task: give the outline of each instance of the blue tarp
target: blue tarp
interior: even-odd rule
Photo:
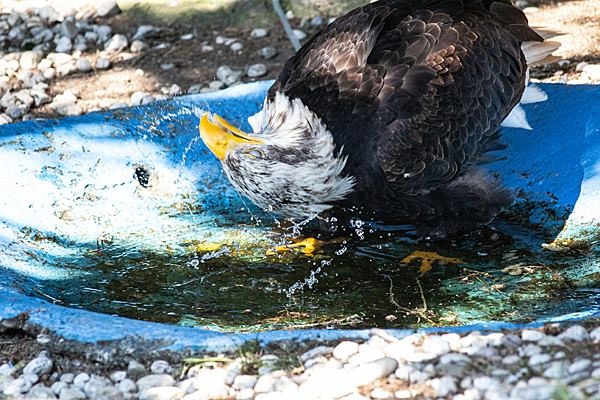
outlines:
[[[242,340],[259,337],[269,341],[284,338],[329,338],[367,335],[368,331],[312,330],[267,332],[259,334],[224,334],[205,330],[132,320],[57,306],[48,301],[23,295],[18,287],[26,279],[73,279],[83,271],[55,262],[67,258],[84,261],[78,254],[93,249],[104,240],[127,249],[185,252],[185,242],[202,236],[217,242],[241,221],[247,219],[249,209],[256,218],[269,218],[239,197],[226,180],[217,161],[198,138],[198,116],[207,109],[247,128],[246,118],[260,109],[265,93],[271,81],[240,86],[216,93],[182,97],[175,100],[57,120],[29,121],[0,127],[0,162],[5,172],[0,175],[0,320],[29,312],[29,323],[44,327],[66,338],[89,342],[135,336],[150,340],[165,339],[170,348],[196,347],[213,349],[234,346]],[[540,85],[550,98],[546,102],[525,106],[533,130],[504,129],[504,138],[509,145],[505,158],[488,166],[518,195],[519,204],[528,206],[528,217],[531,223],[548,229],[550,239],[598,242],[600,218],[600,86]],[[152,176],[151,190],[140,190],[135,171],[141,167]],[[193,203],[202,207],[182,217],[176,217],[168,210],[189,207]],[[564,315],[558,319],[587,317],[599,314],[597,305],[584,312]],[[249,227],[246,231],[253,241],[268,240],[260,229]],[[462,329],[483,329],[485,324]],[[499,329],[513,325],[488,325]],[[398,336],[406,332],[392,331]]]

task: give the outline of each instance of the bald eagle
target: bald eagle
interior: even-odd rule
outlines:
[[[413,224],[424,234],[442,236],[488,223],[512,201],[511,193],[482,168],[488,152],[501,149],[499,127],[522,97],[526,85],[528,65],[522,46],[525,42],[543,42],[543,38],[530,27],[524,13],[506,0],[381,0],[353,10],[320,30],[288,60],[269,91],[261,111],[248,119],[254,134],[245,133],[217,115],[204,114],[200,122],[200,133],[205,143],[221,162],[225,173],[235,188],[261,208],[293,219],[315,216],[351,216],[388,223]]]

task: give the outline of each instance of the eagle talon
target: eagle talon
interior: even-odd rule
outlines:
[[[318,240],[314,238],[307,238],[305,239],[299,240],[293,243],[279,246],[275,247],[275,249],[267,252],[267,255],[274,255],[283,253],[293,251],[305,254],[306,255],[313,256],[315,251],[322,247],[325,242]]]
[[[416,260],[420,260],[419,270],[420,276],[423,276],[433,268],[433,262],[436,261],[449,264],[464,264],[464,261],[458,258],[453,258],[442,256],[435,252],[414,251],[414,252],[402,259],[401,262],[403,264],[410,264]]]

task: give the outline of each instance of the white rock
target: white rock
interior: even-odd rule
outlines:
[[[66,382],[58,381],[59,382],[54,382],[51,387],[52,391],[57,395],[59,395],[63,389],[67,388],[69,386]]]
[[[590,80],[595,81],[600,81],[600,65],[595,65],[591,64],[586,66],[583,69],[583,73],[584,73],[588,76]]]
[[[117,390],[116,388],[112,387],[109,379],[107,378],[96,375],[91,375],[90,379],[84,384],[83,390],[86,396],[93,399],[98,398],[112,391],[111,389]]]
[[[147,34],[152,33],[159,31],[159,29],[151,25],[142,25],[137,28],[137,30],[132,39],[133,40],[143,39]]]
[[[136,106],[146,104],[152,101],[153,100],[152,96],[145,92],[137,91],[132,94],[130,98],[130,103],[132,106]]]
[[[591,377],[594,379],[600,379],[600,368],[596,368],[591,374]]]
[[[4,385],[4,389],[3,393],[11,398],[18,398],[18,394],[25,393],[31,389],[32,383],[21,377],[10,381]]]
[[[168,94],[171,96],[176,96],[181,95],[182,91],[181,87],[179,85],[175,84],[174,84],[170,86],[168,90]]]
[[[48,387],[41,383],[33,386],[27,394],[25,398],[28,399],[33,399],[37,400],[46,399],[56,399],[55,393]]]
[[[61,400],[82,400],[86,399],[86,396],[84,392],[80,389],[76,387],[71,387],[69,388],[65,388],[61,390],[59,398]]]
[[[63,77],[71,74],[77,71],[76,62],[71,62],[73,63],[68,63],[59,65],[55,67],[56,73],[58,76]]]
[[[450,344],[445,340],[438,336],[431,335],[431,336],[426,337],[424,341],[422,346],[424,351],[438,356],[449,353],[451,351]]]
[[[332,354],[332,353],[334,349],[333,347],[325,346],[318,346],[300,355],[300,361],[304,363],[305,362],[310,359],[313,358],[320,356],[326,356]]]
[[[69,384],[74,382],[75,375],[72,373],[63,373],[60,378],[60,382],[64,382]],[[89,380],[89,375],[88,378]]]
[[[577,342],[585,340],[589,338],[588,332],[583,326],[577,325],[573,325],[563,332],[557,336],[558,338],[564,341],[575,341]],[[600,81],[600,64],[599,67],[598,74],[598,78]]]
[[[101,57],[96,60],[95,65],[96,69],[103,70],[108,69],[110,66],[110,60],[104,57]]]
[[[15,105],[11,105],[5,109],[5,113],[11,118],[13,119],[17,119],[23,116],[23,115],[26,111],[23,107]]]
[[[105,17],[114,14],[118,13],[120,10],[117,4],[117,0],[94,0],[94,4],[96,15],[100,17]]]
[[[67,53],[71,51],[73,47],[72,42],[70,38],[65,36],[63,36],[57,41],[55,51],[59,53]]]
[[[175,382],[173,378],[167,374],[151,374],[141,378],[137,380],[136,384],[140,392],[144,392],[144,391],[154,387],[169,386],[173,386]]]
[[[204,52],[210,52],[214,51],[214,47],[210,45],[204,44],[201,47],[201,51]]]
[[[263,375],[258,378],[256,383],[253,389],[255,393],[262,393],[271,392],[273,386],[275,381],[275,378],[270,374],[266,374],[268,375]]]
[[[185,396],[185,392],[178,388],[179,387],[163,386],[153,387],[141,392],[139,399],[142,400],[179,400]]]
[[[137,391],[137,386],[133,380],[129,379],[122,379],[117,385],[117,389],[123,393],[132,393]]]
[[[145,51],[150,46],[144,42],[140,40],[133,40],[130,47],[130,51],[134,53],[139,53]]]
[[[307,34],[301,30],[297,29],[293,29],[293,34],[298,40],[302,40],[306,38],[307,36]]]
[[[558,346],[562,347],[565,346],[564,342],[560,339],[554,336],[545,336],[545,337],[538,341],[537,344],[544,347],[549,346]]]
[[[269,32],[267,29],[263,28],[256,28],[252,30],[250,36],[253,38],[262,38],[266,37],[269,33]]]
[[[585,67],[589,65],[590,64],[584,61],[577,64],[576,68],[576,72],[583,72]]]
[[[238,52],[242,50],[244,46],[241,42],[235,42],[230,45],[230,49],[234,52]]]
[[[596,327],[598,328],[593,329],[590,334],[590,338],[595,342],[600,342],[600,327]]]
[[[515,354],[511,355],[509,355],[504,357],[502,360],[502,364],[507,365],[513,365],[517,364],[521,361],[521,357]]]
[[[76,63],[76,67],[78,71],[83,72],[88,72],[92,70],[92,67],[90,61],[86,58],[79,58]]]
[[[256,78],[264,76],[267,72],[267,68],[264,64],[260,63],[258,63],[250,66],[247,71],[246,75],[250,78]]]
[[[52,79],[54,78],[56,74],[56,70],[53,68],[49,68],[43,71],[43,77],[48,80]]]
[[[21,376],[33,385],[37,383],[39,380],[39,378],[37,374],[33,373],[25,373]]]
[[[74,18],[70,17],[62,21],[60,25],[60,30],[63,36],[73,39],[78,36],[78,30],[76,24],[75,26]]]
[[[157,360],[152,363],[150,367],[150,371],[154,374],[167,374],[172,372],[172,368],[167,361],[161,360]]]
[[[117,383],[123,381],[127,376],[127,372],[125,371],[116,371],[110,374],[110,378],[113,382]]]
[[[175,67],[174,63],[162,63],[161,65],[160,63],[160,68],[165,71],[167,71],[171,70]]]
[[[438,379],[433,379],[431,385],[433,388],[437,397],[446,397],[453,394],[457,392],[457,387],[455,382],[453,378],[448,376],[445,376]]]
[[[579,359],[571,364],[568,368],[569,375],[570,374],[574,374],[585,370],[589,368],[592,364],[591,360],[587,359]]]
[[[46,357],[39,357],[32,360],[27,364],[23,370],[24,374],[32,373],[39,376],[47,374],[52,370],[53,364],[52,360]]]
[[[557,379],[564,377],[567,374],[568,366],[567,362],[561,361],[553,361],[550,365],[543,373],[543,377]]]
[[[112,29],[110,26],[106,25],[95,25],[94,27],[94,31],[97,37],[97,42],[100,43],[105,43],[109,38],[112,33]]]
[[[475,377],[473,380],[473,387],[474,387],[479,391],[483,393],[490,389],[496,389],[500,384],[498,381],[490,377],[485,376],[481,376],[479,377]]]
[[[343,341],[336,346],[333,351],[333,356],[340,361],[345,362],[352,356],[358,352],[359,348],[359,344],[355,342],[349,341]]]
[[[319,27],[324,24],[324,20],[322,16],[319,15],[313,16],[310,21],[310,25],[314,27]]]
[[[193,33],[189,33],[180,36],[179,39],[185,41],[192,40],[194,38],[194,34]]]
[[[42,19],[48,21],[46,22],[52,23],[58,21],[59,17],[58,13],[56,11],[52,6],[48,5],[45,6],[40,8],[37,12],[38,16]]]
[[[521,338],[523,341],[527,341],[536,342],[543,339],[543,338],[547,336],[542,332],[536,330],[532,330],[524,329],[521,334]]]
[[[249,389],[253,389],[258,380],[257,376],[253,375],[240,375],[236,376],[233,382],[232,387],[237,390]]]
[[[236,39],[238,38],[230,38],[219,35],[215,39],[215,43],[219,45],[229,46],[235,42],[240,40]]]
[[[551,356],[549,354],[543,353],[541,354],[535,354],[530,357],[528,362],[529,366],[533,366],[532,367],[547,363],[551,360]]]
[[[242,73],[241,71],[233,71],[230,67],[223,65],[218,68],[216,74],[217,78],[222,82],[227,85],[231,85],[239,81],[240,77],[241,77]]]
[[[194,389],[207,397],[218,397],[220,396],[227,397],[228,391],[228,387],[225,382],[227,378],[227,371],[220,369],[210,369],[202,368],[196,376],[193,385]]]
[[[377,387],[373,389],[370,393],[370,397],[373,399],[380,400],[386,400],[392,398],[393,394],[390,392],[382,388]]]
[[[16,369],[16,367],[11,364],[7,363],[3,363],[5,364],[0,365],[0,376],[6,377],[10,376],[15,373]],[[0,114],[0,125],[2,122],[2,115],[4,115],[5,114]],[[6,122],[10,122],[12,121],[8,121]]]
[[[197,94],[201,92],[202,86],[201,84],[194,84],[189,87],[187,91],[188,94]]]
[[[511,399],[528,400],[551,399],[556,389],[554,385],[537,385],[535,386],[515,387],[511,392]]]
[[[30,69],[35,69],[43,57],[42,53],[38,51],[26,51],[21,54],[19,62],[20,68],[25,69],[32,70]]]
[[[122,34],[115,34],[105,43],[104,48],[106,52],[113,53],[117,53],[123,50],[128,47],[128,42],[127,37]]]
[[[277,51],[274,47],[268,46],[266,47],[261,48],[260,53],[260,54],[264,59],[268,60],[272,59],[277,56],[278,52]]]

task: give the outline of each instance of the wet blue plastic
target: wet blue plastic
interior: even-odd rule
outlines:
[[[233,190],[222,173],[219,163],[197,138],[198,115],[204,110],[210,110],[246,127],[245,119],[260,109],[269,82],[245,85],[214,94],[181,97],[177,100],[59,120],[35,121],[0,126],[0,163],[4,171],[0,176],[0,319],[12,318],[21,313],[29,313],[29,323],[44,327],[66,338],[89,342],[118,339],[133,335],[146,339],[166,339],[170,348],[196,347],[213,349],[231,347],[246,339],[363,337],[368,331],[319,330],[281,331],[239,335],[132,320],[62,307],[19,293],[19,285],[30,276],[39,279],[73,279],[80,272],[52,266],[46,259],[64,256],[65,248],[84,249],[94,248],[100,240],[110,240],[122,246],[183,252],[185,240],[208,234],[215,239],[232,227],[216,227],[221,218],[247,206]],[[600,86],[540,85],[550,98],[547,102],[525,106],[533,131],[505,128],[504,137],[509,146],[506,159],[488,165],[519,195],[519,202],[529,205],[531,223],[547,228],[550,239],[598,242],[600,226]],[[184,205],[190,196],[202,204],[202,213],[194,213],[186,223],[169,216],[167,210],[175,203]],[[150,192],[140,190],[134,172],[140,166],[160,177],[159,184]],[[565,315],[557,319],[585,318],[599,315],[600,304],[585,312]],[[501,323],[458,328],[463,329],[501,328],[508,326]],[[269,218],[251,206],[256,217]],[[141,231],[141,225],[154,229]],[[257,239],[263,234],[256,229]],[[405,331],[392,331],[399,336]]]

